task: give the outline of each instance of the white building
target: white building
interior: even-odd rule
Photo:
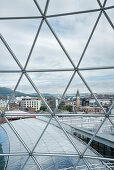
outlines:
[[[7,100],[2,100],[1,98],[0,103],[0,110],[4,110],[8,102]],[[7,110],[9,110],[9,106],[8,104]]]
[[[110,105],[111,104],[111,100],[109,99],[99,99],[101,104],[104,106],[106,105]]]
[[[58,106],[59,102],[59,100],[57,99],[55,99],[55,108]]]
[[[41,100],[36,98],[23,98],[20,103],[21,109],[26,110],[24,109],[31,108],[35,109],[35,111],[36,111],[40,110],[41,104]]]
[[[97,105],[97,103],[95,99],[89,99],[89,106],[92,107],[96,107]]]

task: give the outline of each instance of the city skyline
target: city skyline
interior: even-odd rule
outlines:
[[[50,93],[63,93],[64,89],[67,85],[73,73],[73,67],[66,56],[53,35],[44,21],[40,33],[29,62],[26,70],[37,69],[72,69],[72,71],[49,73],[28,73],[31,78],[41,92],[47,92],[47,88]],[[75,65],[77,65],[90,34],[92,30],[99,13],[99,11],[91,13],[91,15],[87,14],[82,14],[70,16],[57,17],[49,18],[48,20],[50,24],[66,49],[68,53],[73,61]],[[104,15],[102,15],[98,23],[95,31],[88,47],[80,64],[79,68],[92,67],[113,66],[113,54],[114,34],[112,29]],[[2,20],[0,23],[0,32],[8,42],[11,48],[17,56],[18,59],[21,63],[24,66],[37,30],[41,20],[39,17],[39,19],[29,20],[9,20],[11,21]],[[99,92],[103,93],[108,92],[110,93],[114,91],[114,78],[113,69],[108,70],[80,71],[94,92],[99,93]],[[85,4],[83,1],[78,1],[72,0],[72,3],[67,1],[65,6],[62,1],[58,1],[50,2],[47,15],[52,15],[58,13],[60,13],[98,8],[100,8],[96,0],[92,1],[88,0]],[[34,4],[32,2],[22,1],[17,1],[17,4],[13,3],[13,8],[8,1],[6,6],[5,1],[1,3],[1,16],[12,16],[16,16],[31,15],[36,15],[41,16]],[[0,66],[1,70],[20,70],[20,69],[1,41],[0,40],[1,50],[1,62]],[[20,73],[10,73],[4,76],[4,74],[0,73],[1,80],[0,85],[3,88],[5,83],[6,85],[13,89],[16,84],[16,79],[19,79]],[[72,83],[71,93],[74,92],[76,87],[80,87],[80,91],[86,91],[86,88],[83,84],[82,80],[76,75],[74,78],[74,84]],[[27,92],[27,90],[31,91],[33,89],[26,78],[23,78],[24,81],[21,81],[19,85],[20,89]],[[106,11],[113,23],[113,10],[111,9]],[[38,1],[42,8],[42,10],[46,1]],[[111,1],[107,1],[106,6],[111,6],[114,2],[110,0]],[[57,8],[59,5],[65,8]],[[27,10],[22,10],[27,6]],[[76,9],[74,6],[75,2],[76,4]],[[8,61],[4,63],[4,59]],[[10,10],[15,7],[15,10]],[[23,8],[19,5],[22,4]],[[8,11],[4,11],[5,8]],[[53,45],[53,49],[51,48]]]

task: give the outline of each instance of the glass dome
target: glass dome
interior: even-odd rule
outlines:
[[[105,120],[109,121],[112,133],[113,133],[114,121],[111,111],[114,106],[114,58],[112,54],[114,47],[114,0],[68,0],[64,1],[58,0],[35,0],[31,1],[25,0],[5,0],[0,2],[0,87],[2,91],[0,93],[1,99],[0,118],[0,123],[7,122],[0,125],[0,170],[6,169],[9,170],[33,170],[37,169],[42,170],[84,170],[88,169],[93,170],[102,170],[111,169],[112,165],[109,161],[114,161],[109,156],[104,158],[90,147],[99,132],[104,128]],[[96,114],[89,114],[89,117],[100,118],[99,125],[92,121],[96,129],[92,132],[92,136],[87,145],[78,138],[72,135],[73,127],[69,128],[66,124],[65,129],[62,121],[60,121],[59,117],[63,118],[67,116],[72,121],[72,114],[74,118],[80,115],[81,119],[88,116],[88,109]],[[21,103],[21,98],[24,94],[28,99],[31,95],[34,102],[34,95],[38,97],[36,102]],[[80,96],[85,97],[83,101],[84,107],[80,106],[80,99],[78,96],[77,105],[74,99],[77,89],[80,93]],[[106,92],[109,97],[109,103],[107,109],[107,102],[100,100],[99,96],[104,98]],[[88,102],[89,96],[91,100],[90,106],[98,106],[97,110],[92,108],[85,107]],[[40,113],[41,108],[36,103],[48,109],[44,113]],[[30,111],[34,119],[22,119],[31,117]],[[18,101],[18,106],[12,104],[12,100],[14,103]],[[12,108],[17,111],[13,113]],[[12,112],[7,113],[7,109]],[[64,104],[65,108],[60,106]],[[23,113],[20,110],[28,112]],[[89,126],[89,120],[86,125]],[[50,94],[54,99],[50,98]],[[76,120],[73,120],[75,125]],[[114,152],[112,147],[111,152]],[[63,111],[67,109],[66,113]],[[13,120],[22,118],[20,120]],[[70,106],[70,108],[65,105]]]
[[[11,155],[8,160],[7,165],[7,170],[19,170],[22,168],[27,170],[29,169],[34,170],[38,168],[34,161],[32,160],[36,159],[38,163],[41,168],[47,170],[57,170],[68,169],[68,170],[72,169],[76,162],[78,158],[77,157],[78,154],[70,142],[66,137],[61,129],[57,127],[57,123],[56,125],[52,119],[52,121],[48,126],[46,130],[43,135],[41,135],[47,124],[46,119],[39,119],[32,118],[28,119],[25,119],[19,120],[12,122],[13,127],[18,131],[22,139],[21,143],[20,141],[14,133],[9,127],[6,123],[1,126],[0,131],[0,144],[3,153],[10,153]],[[73,141],[80,151],[82,151],[85,145],[78,139],[70,135]],[[105,169],[105,166],[98,160],[94,160],[94,161],[90,159],[91,160],[87,160],[91,167],[92,166],[94,170],[95,168],[96,167],[92,164],[98,164]],[[81,169],[87,169],[82,159],[78,165]],[[92,155],[94,156],[96,155],[92,150],[88,149],[87,152]],[[2,160],[4,168],[7,160],[8,159],[4,159]]]

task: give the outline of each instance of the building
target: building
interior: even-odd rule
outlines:
[[[82,98],[81,103],[82,106],[89,106],[89,102],[88,98]]]
[[[80,104],[80,97],[79,90],[77,90],[76,99],[76,112],[80,111],[79,110]]]
[[[96,113],[101,113],[102,109],[100,107],[96,107],[86,106],[80,106],[80,111],[83,112],[87,113],[91,112]]]
[[[52,109],[52,110],[56,108],[58,106],[59,100],[58,98],[54,97],[47,97],[47,102]],[[44,103],[41,105],[46,105]]]
[[[30,98],[23,98],[20,102],[20,109],[27,111],[28,111],[28,108],[30,112],[30,108],[32,108],[36,111],[39,111],[41,106],[41,100],[40,99],[35,97],[30,97],[32,98],[28,97]]]
[[[8,103],[8,107],[7,104],[8,102],[8,100],[3,99],[5,100],[1,99],[0,102],[0,110],[3,111],[4,111],[4,110],[6,107],[7,105],[7,109],[8,110],[19,110],[19,102],[16,101],[18,100],[13,101],[15,100],[11,100],[9,104]]]
[[[4,111],[5,107],[6,108],[8,101],[6,100],[2,100],[1,98],[0,103],[0,110],[3,111]],[[8,104],[7,110],[9,110],[9,106]]]
[[[99,99],[99,100],[102,105],[102,106],[106,107],[111,105],[112,101],[112,100],[108,98],[103,98],[105,99]]]
[[[9,109],[10,111],[15,110],[19,110],[19,103],[10,103],[9,105]]]
[[[27,108],[27,111],[30,112],[35,112],[36,111],[35,108],[31,107]]]
[[[95,99],[91,98],[89,100],[89,106],[92,107],[97,107],[98,105]]]

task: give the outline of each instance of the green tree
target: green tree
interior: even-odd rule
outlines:
[[[47,108],[46,106],[41,106],[40,109],[41,110],[45,111]]]
[[[71,112],[72,112],[72,106],[68,105],[67,106],[63,105],[58,107],[60,108],[58,109],[63,110],[65,110]]]
[[[67,111],[72,112],[72,106],[71,105],[67,105],[66,108]]]

